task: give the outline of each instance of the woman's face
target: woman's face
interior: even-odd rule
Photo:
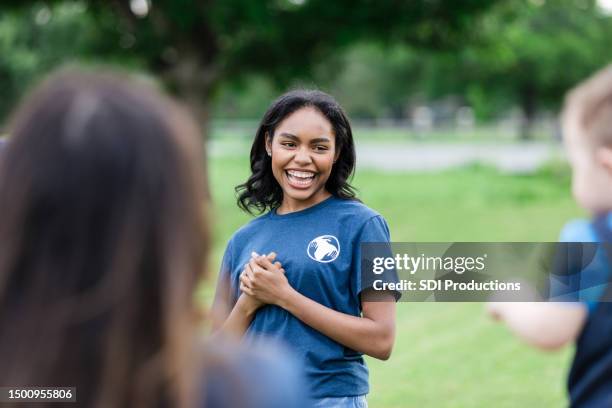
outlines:
[[[332,126],[325,116],[313,107],[304,107],[287,116],[277,127],[272,138],[266,137],[266,148],[271,157],[272,172],[283,191],[283,201],[281,205],[283,212],[297,211],[314,205],[328,197],[330,193],[326,191],[325,185],[331,173],[333,165],[337,157],[335,138]]]

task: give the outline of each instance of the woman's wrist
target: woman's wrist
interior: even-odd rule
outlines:
[[[248,295],[242,293],[239,298],[236,304],[241,314],[249,317],[255,314],[258,308],[255,302],[249,302]]]
[[[300,295],[299,294],[293,287],[289,286],[288,290],[286,291],[282,297],[280,297],[276,303],[276,305],[288,311],[291,311],[293,303],[294,304],[295,303],[296,295]]]

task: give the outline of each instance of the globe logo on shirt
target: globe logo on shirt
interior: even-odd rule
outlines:
[[[329,235],[322,235],[309,242],[307,249],[307,253],[310,258],[318,262],[327,263],[334,261],[338,256],[340,252],[340,245],[338,240],[335,236]]]

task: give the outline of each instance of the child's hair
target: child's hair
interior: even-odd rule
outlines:
[[[329,178],[326,183],[325,188],[333,195],[339,198],[355,199],[355,189],[348,183],[354,172],[356,158],[352,130],[348,119],[342,108],[334,98],[324,92],[316,90],[294,90],[284,94],[274,101],[262,118],[251,149],[250,158],[251,175],[245,183],[235,187],[238,194],[237,204],[240,208],[249,213],[261,213],[269,209],[277,208],[282,203],[283,193],[280,186],[274,177],[271,167],[271,159],[268,155],[265,148],[266,136],[272,138],[277,127],[287,116],[304,107],[313,107],[325,116],[332,126],[334,132],[336,149],[340,153],[333,167]]]
[[[114,74],[86,73],[73,69],[51,76],[19,109],[9,130],[10,138],[0,157],[0,360],[2,364],[0,383],[14,385],[77,386],[80,406],[186,406],[196,373],[193,351],[195,335],[193,293],[205,266],[209,238],[203,203],[205,182],[199,149],[199,133],[192,119],[174,103],[150,88]]]
[[[610,65],[599,71],[570,91],[566,97],[562,117],[565,125],[570,123],[583,134],[583,138],[588,139],[589,144],[593,147],[604,145],[612,145],[612,65]]]

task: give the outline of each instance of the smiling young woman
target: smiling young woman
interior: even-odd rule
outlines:
[[[249,212],[267,212],[236,232],[228,243],[222,265],[214,308],[222,331],[253,339],[263,336],[285,343],[302,362],[310,396],[316,407],[367,407],[365,396],[369,391],[368,370],[362,354],[387,360],[393,347],[395,328],[395,294],[387,291],[375,302],[364,300],[361,279],[361,242],[386,242],[390,240],[388,227],[382,216],[357,200],[349,181],[355,167],[355,152],[350,124],[341,107],[332,97],[322,92],[301,90],[287,93],[275,101],[264,115],[252,146],[250,158],[252,174],[245,183],[237,187],[239,207]]]
[[[319,203],[332,195],[324,187],[329,178],[334,163],[338,156],[335,146],[335,136],[330,122],[318,111],[310,106],[298,110],[281,122],[276,130],[277,136],[273,138],[268,134],[266,138],[266,150],[271,159],[272,172],[284,193],[283,200],[276,212],[282,214],[297,211]]]

